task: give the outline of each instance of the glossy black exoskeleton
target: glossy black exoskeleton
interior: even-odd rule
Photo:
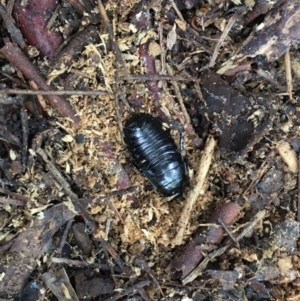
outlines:
[[[126,123],[124,130],[124,140],[133,158],[134,163],[160,193],[166,196],[172,196],[176,197],[182,194],[184,185],[187,177],[186,164],[183,157],[177,147],[173,139],[168,132],[163,129],[161,121],[149,114],[142,113],[133,115]]]

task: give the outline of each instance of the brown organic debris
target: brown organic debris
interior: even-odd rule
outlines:
[[[283,55],[291,46],[299,41],[300,37],[299,33],[300,23],[299,10],[300,12],[300,3],[296,0],[288,0],[286,1],[281,1],[281,5],[277,6],[267,14],[264,20],[249,37],[238,51],[239,54],[253,57],[259,55],[265,55],[269,61],[274,61]]]
[[[299,3],[294,0],[197,1],[193,0],[164,1],[160,0],[92,1],[87,0],[37,1],[3,0],[1,4],[0,97],[0,298],[20,300],[154,300],[225,300],[272,301],[299,300],[299,284],[300,156],[300,116]],[[170,133],[186,161],[187,180],[182,194],[175,198],[165,198],[136,167],[123,140],[124,124],[132,114],[147,113],[162,121],[164,130]]]

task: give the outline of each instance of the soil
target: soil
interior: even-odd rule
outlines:
[[[300,35],[300,2],[293,0],[210,0],[206,1],[186,0],[115,1],[69,0],[31,0],[27,2],[1,0],[0,91],[0,300],[187,300],[202,301],[227,300],[300,300],[300,258],[299,254],[300,216],[300,84],[299,41]],[[187,164],[187,179],[183,194],[175,198],[162,195],[137,168],[123,141],[123,128],[130,115],[148,113],[161,120],[165,131],[173,137]]]

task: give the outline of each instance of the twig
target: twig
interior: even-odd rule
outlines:
[[[65,245],[67,238],[68,235],[71,227],[74,220],[72,217],[67,223],[63,232],[63,234],[61,238],[59,246],[56,251],[57,255],[57,256],[61,257],[64,245]]]
[[[213,156],[214,149],[216,145],[216,142],[213,137],[209,137],[207,141],[201,157],[200,163],[198,168],[197,175],[195,183],[196,183],[195,187],[191,190],[186,199],[186,203],[183,209],[180,217],[178,222],[178,226],[177,234],[172,242],[175,245],[180,245],[182,242],[185,230],[190,218],[190,215],[194,205],[199,195],[203,194],[202,190]]]
[[[120,257],[108,242],[102,238],[100,238],[100,240],[102,247],[108,251],[110,255],[114,258],[115,261],[119,266],[125,274],[129,278],[131,282],[134,280],[132,276],[129,275],[128,269],[124,266],[122,261]],[[144,300],[150,301],[150,299],[147,292],[142,288],[137,288],[138,291]]]
[[[119,100],[118,102],[119,96],[119,80],[118,73],[116,70],[115,75],[115,94],[114,92],[115,108],[116,116],[119,129],[121,141],[123,145],[124,144],[123,133],[123,124],[121,120],[120,112],[119,107]]]
[[[64,268],[59,268],[61,269],[55,269],[55,273],[53,269],[51,269],[47,272],[43,274],[42,274],[41,278],[45,284],[47,288],[51,290],[58,300],[63,301],[68,301],[70,300],[75,301],[79,301],[78,297],[73,287],[70,282],[69,278]]]
[[[144,258],[142,257],[137,257],[134,262],[137,266],[141,267],[152,279],[154,283],[159,290],[162,297],[167,300],[167,299],[155,275]]]
[[[293,150],[288,142],[284,140],[280,140],[282,141],[277,142],[276,148],[277,148],[279,154],[288,167],[291,172],[296,173],[299,171],[298,166],[298,160],[295,151]]]
[[[84,261],[68,259],[69,258],[64,258],[52,257],[51,259],[52,263],[62,264],[66,264],[70,266],[74,266],[82,268],[96,268],[105,271],[109,271],[110,269],[108,265],[109,264],[92,263],[88,263]],[[119,273],[123,271],[118,267],[114,267],[114,271],[115,273]]]
[[[231,232],[223,221],[222,218],[219,218],[217,221],[220,223],[225,231],[229,236],[237,245],[239,248],[239,244],[238,242],[232,234],[232,232]]]
[[[172,6],[176,12],[178,16],[181,20],[181,21],[185,22],[185,20],[182,15],[177,6],[174,0],[170,0]]]
[[[201,89],[200,85],[199,83],[195,83],[194,86],[197,94],[201,102],[206,105]]]
[[[109,207],[112,211],[113,212],[114,212],[117,218],[123,223],[124,223],[124,218],[123,220],[122,216],[119,211],[116,207],[114,203],[111,199],[108,199],[107,202]]]
[[[153,101],[153,106],[155,114],[164,122],[168,124],[170,124],[169,118],[166,114],[162,109],[160,103],[160,95],[162,91],[162,89],[159,85],[159,81],[158,80],[154,80],[147,83],[149,91],[151,92],[151,96]],[[149,48],[150,42],[148,41],[145,43],[140,45],[139,48],[139,54],[140,56],[147,73],[150,75],[154,75],[158,74],[156,70],[155,60],[155,56],[154,56],[150,53]]]
[[[103,247],[102,248],[102,249],[104,253],[106,258],[106,262],[108,262],[108,264],[110,271],[111,276],[116,287],[118,286],[118,282],[114,274],[114,265],[112,261],[110,260],[107,248]],[[100,246],[99,241],[94,241],[95,247],[96,245],[97,250],[100,250]],[[105,236],[108,237],[108,235]],[[107,229],[106,231],[108,231]],[[107,235],[107,232],[106,233]]]
[[[48,30],[52,30],[50,29],[52,28],[55,21],[58,15],[59,11],[61,7],[61,5],[59,4],[57,4],[56,7],[49,20],[47,23],[46,27]]]
[[[192,281],[200,275],[202,271],[206,268],[207,264],[214,258],[221,255],[222,254],[232,245],[233,241],[230,239],[226,244],[226,245],[214,251],[207,256],[190,274],[182,280],[182,284],[186,284]],[[263,210],[259,212],[258,212],[251,223],[248,224],[245,228],[240,235],[237,236],[235,240],[238,241],[246,235],[250,233],[257,223],[264,218],[266,212],[267,211]]]
[[[64,191],[73,199],[77,199],[77,195],[73,193],[68,183],[64,178],[59,171],[55,166],[48,158],[47,154],[40,148],[39,147],[36,151],[36,153],[40,155],[47,165],[50,171],[56,179],[61,185]]]
[[[94,198],[82,198],[78,200],[87,206],[88,203],[92,202],[92,204],[98,203],[101,200],[109,198],[116,196],[130,194],[134,192],[138,192],[140,191],[140,187],[138,186],[133,186],[123,189],[112,191],[106,194],[104,194]]]
[[[0,91],[0,95],[12,94],[23,95],[51,95],[49,96],[58,95],[87,95],[89,96],[106,95],[110,94],[106,91],[98,90],[91,91],[79,90],[50,90],[46,91],[42,90],[15,89],[4,89]],[[130,75],[127,77],[122,77],[121,80],[145,81],[162,80],[183,81],[200,82],[200,80],[196,78],[187,78],[179,76],[157,75]],[[18,101],[13,101],[11,102],[15,103]]]
[[[184,278],[191,273],[194,269],[204,258],[206,253],[216,249],[223,239],[225,234],[224,229],[220,226],[217,225],[218,219],[222,219],[223,222],[227,227],[233,224],[237,219],[239,215],[241,209],[239,205],[235,202],[227,202],[217,207],[213,213],[208,219],[206,224],[209,225],[205,229],[201,229],[200,233],[191,241],[190,241],[182,251],[168,266],[165,271],[168,273],[173,269],[177,271],[182,271],[182,278]]]
[[[1,197],[0,195],[0,202],[1,204],[10,205],[19,206],[23,207],[27,204],[25,202],[12,198]]]
[[[151,282],[150,280],[144,280],[140,282],[139,282],[131,287],[127,289],[121,293],[118,293],[115,295],[106,299],[103,300],[106,301],[115,301],[126,296],[134,294],[136,290],[139,290],[143,288],[143,287],[148,285],[152,283]]]
[[[232,27],[235,23],[237,18],[237,14],[235,14],[235,15],[231,17],[226,26],[215,48],[209,64],[210,69],[211,68],[214,67],[217,57],[219,53],[219,51],[224,42],[224,41]]]
[[[125,80],[129,80],[144,81],[165,80],[170,81],[168,80],[177,81],[182,81],[195,82],[199,82],[201,81],[199,78],[179,76],[174,76],[159,74],[130,74],[126,77],[120,77],[120,79]]]
[[[250,184],[244,192],[243,195],[244,195],[251,189],[256,186],[268,169],[273,162],[274,156],[275,156],[275,152],[273,151],[271,151],[266,157],[265,159],[259,168],[257,176],[252,180]]]
[[[203,50],[209,54],[211,55],[212,53],[211,49],[206,46],[205,45],[204,41],[201,37],[197,31],[190,26],[187,26],[186,30],[181,30],[178,26],[177,34],[182,38],[188,41],[192,44],[193,44],[198,48]],[[163,9],[162,12],[167,18],[167,19],[173,23],[176,21],[177,17],[169,10]]]
[[[72,191],[69,184],[68,183],[64,178],[59,171],[55,166],[48,158],[46,153],[40,148],[36,149],[36,153],[40,155],[47,165],[47,166],[52,174],[56,179],[56,181],[60,184],[64,191],[68,194],[75,209],[77,213],[79,213],[84,220],[86,224],[87,227],[93,232],[95,228],[95,224],[93,220],[92,220],[82,204],[80,203],[76,194],[72,192]]]
[[[22,146],[22,145],[16,136],[13,135],[4,125],[0,125],[0,140],[3,140],[8,142],[21,148]]]
[[[167,52],[165,48],[165,39],[163,31],[163,23],[161,22],[159,22],[158,26],[159,42],[161,50],[160,58],[161,64],[161,70],[160,75],[166,76],[165,75],[166,67],[166,54]]]
[[[10,80],[15,83],[20,87],[23,87],[25,89],[29,89],[29,85],[25,83],[21,80],[6,73],[0,70],[0,74],[4,75],[2,76]]]
[[[5,252],[9,250],[10,248],[14,243],[16,239],[17,238],[15,238],[11,239],[9,242],[3,243],[5,244],[0,245],[0,254]]]
[[[255,68],[254,71],[260,76],[264,79],[268,81],[269,82],[280,91],[284,91],[285,90],[284,87],[279,84],[276,79],[273,78],[271,74],[265,71],[261,68]]]
[[[171,80],[171,83],[173,87],[177,98],[179,102],[180,106],[185,118],[185,125],[190,124],[191,124],[191,120],[189,115],[184,104],[184,102],[180,92],[179,87],[176,81]],[[171,77],[172,75],[173,77],[174,73],[172,69],[169,64],[166,64],[166,67],[168,72]]]
[[[125,274],[126,276],[130,278],[130,276],[127,269],[125,268],[121,259],[114,249],[113,248],[107,241],[102,238],[100,238],[100,241],[103,248],[108,251],[108,253],[112,256],[115,261]]]
[[[86,10],[84,6],[79,2],[81,1],[75,0],[68,0],[68,1],[78,12],[82,13],[82,14],[86,12]]]
[[[47,85],[45,79],[22,51],[18,47],[14,45],[9,41],[5,46],[0,49],[0,53],[12,64],[22,72],[26,78],[35,82],[39,88],[46,91],[52,90],[55,88],[51,85]],[[80,122],[80,118],[67,100],[62,97],[48,95],[48,100],[52,107],[56,109],[62,116],[70,118],[77,126]]]
[[[20,112],[22,127],[22,172],[25,172],[27,163],[28,141],[28,134],[29,130],[28,125],[28,116],[27,111],[23,102],[21,105],[21,112]]]
[[[30,199],[15,192],[11,192],[11,191],[4,188],[0,188],[0,191],[1,193],[9,195],[11,197],[23,202],[25,204],[30,201]]]
[[[287,86],[287,91],[289,95],[289,97],[292,103],[296,103],[297,102],[293,97],[293,91],[292,74],[291,67],[290,54],[290,50],[287,50],[284,56],[285,62],[286,82]]]
[[[78,90],[46,90],[48,91],[40,90],[34,90],[14,89],[3,89],[5,90],[0,90],[0,94],[9,94],[28,95],[47,95],[51,96],[60,95],[92,95],[90,96],[97,95],[108,95],[108,92],[99,90],[90,91]]]
[[[98,5],[99,11],[103,20],[104,20],[105,25],[114,49],[117,60],[122,67],[123,73],[124,71],[125,76],[128,76],[129,74],[122,56],[122,54],[115,40],[113,30],[103,4],[101,0],[98,0]]]

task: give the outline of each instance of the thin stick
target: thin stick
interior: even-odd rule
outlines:
[[[135,280],[134,277],[131,277],[128,269],[126,268],[125,267],[122,260],[115,250],[113,248],[107,241],[102,238],[100,238],[100,242],[103,248],[106,249],[108,253],[112,256],[115,261],[125,274],[130,280],[132,282]],[[141,296],[144,300],[148,300],[150,301],[150,297],[149,297],[147,292],[142,288],[138,288],[137,290]]]
[[[71,218],[67,223],[63,232],[63,234],[60,241],[59,246],[56,251],[57,255],[57,256],[61,257],[62,255],[63,248],[65,244],[71,227],[74,220],[74,218]]]
[[[151,278],[154,283],[158,289],[162,297],[166,300],[168,300],[165,295],[154,273],[149,266],[146,260],[142,256],[138,256],[135,260],[134,263],[138,266],[142,268]]]
[[[111,276],[115,285],[116,288],[118,285],[118,283],[113,271],[113,264],[109,258],[108,250],[106,248],[102,248],[102,249],[104,253],[106,258],[106,263],[107,261],[110,269]]]
[[[173,76],[161,74],[129,74],[128,77],[120,77],[120,79],[127,80],[134,80],[143,82],[144,81],[163,80],[181,81],[192,82],[201,82],[201,80],[199,78],[179,76]]]
[[[252,180],[250,184],[244,192],[243,195],[244,195],[250,190],[258,184],[258,183],[264,175],[269,168],[272,163],[273,165],[273,160],[275,156],[275,152],[273,151],[271,151],[266,157],[265,159],[259,168],[257,176]]]
[[[25,204],[28,202],[30,202],[30,199],[26,197],[15,192],[11,192],[10,190],[4,188],[0,188],[0,191],[1,193],[9,195],[11,197],[21,201]]]
[[[294,103],[296,102],[294,98],[293,97],[293,91],[292,74],[291,67],[290,54],[290,50],[286,51],[284,58],[285,60],[285,67],[286,77],[287,91],[289,95],[290,100]]]
[[[147,286],[151,284],[151,281],[149,280],[144,280],[135,284],[131,287],[122,292],[119,292],[113,296],[109,297],[106,299],[103,300],[106,301],[115,301],[120,299],[124,297],[124,296],[128,296],[134,294],[136,290],[140,290],[141,289],[145,286]]]
[[[223,228],[229,236],[237,245],[239,248],[239,244],[235,237],[234,237],[232,233],[228,228],[221,218],[219,218],[218,221],[222,226]]]
[[[53,90],[47,91],[41,90],[11,89],[2,89],[4,90],[0,90],[0,94],[9,94],[28,95],[108,95],[108,92],[99,90],[89,91],[85,91],[65,90]]]
[[[174,0],[170,0],[172,6],[176,12],[178,16],[181,20],[181,21],[185,22],[185,20],[182,15],[177,6]]]
[[[47,154],[40,148],[36,150],[36,153],[40,155],[47,165],[50,171],[55,177],[61,185],[65,192],[73,199],[77,199],[77,195],[73,193],[68,183],[64,178],[59,171],[55,166],[48,158]]]
[[[118,73],[116,70],[115,75],[115,94],[114,92],[115,108],[116,116],[119,129],[121,141],[123,145],[124,144],[123,133],[123,125],[121,119],[119,108],[119,80]]]
[[[219,51],[224,42],[224,41],[232,27],[235,23],[237,17],[236,13],[228,22],[217,44],[215,48],[209,64],[209,68],[214,67],[215,63],[216,60],[219,53]]]
[[[166,53],[165,44],[165,40],[163,32],[163,26],[162,22],[159,22],[158,27],[159,40],[161,51],[160,58],[161,64],[161,68],[160,75],[165,75],[166,67]]]
[[[109,271],[109,267],[108,264],[92,263],[88,263],[84,261],[68,259],[69,258],[64,258],[52,257],[51,259],[52,263],[62,264],[66,264],[70,266],[74,266],[82,268],[97,268],[101,270],[108,271]],[[116,273],[120,273],[121,271],[121,270],[118,266],[114,267],[114,272]]]
[[[206,105],[201,89],[200,85],[199,83],[195,83],[194,86],[197,94],[201,102]]]
[[[210,260],[222,254],[232,245],[233,241],[230,239],[226,244],[226,245],[216,250],[208,255],[191,273],[181,281],[184,285],[192,281],[200,275],[201,273],[206,267]],[[254,218],[252,222],[247,225],[240,235],[237,236],[235,240],[238,241],[246,235],[250,233],[258,222],[263,219],[266,214],[266,210],[261,210],[263,211],[258,212]]]
[[[95,224],[93,220],[92,220],[82,204],[79,202],[78,197],[71,189],[70,185],[68,183],[64,178],[59,171],[55,166],[48,158],[47,154],[40,148],[39,147],[36,151],[37,154],[41,156],[44,161],[52,174],[56,179],[56,181],[60,184],[64,191],[68,194],[75,209],[77,213],[79,213],[84,220],[85,222],[87,227],[93,232],[95,228]]]
[[[285,90],[283,86],[281,86],[273,76],[269,73],[265,71],[261,68],[257,68],[253,70],[260,76],[269,82],[280,91],[284,91]]]
[[[182,213],[178,222],[178,231],[175,237],[172,242],[175,245],[180,245],[182,242],[185,230],[190,218],[191,212],[195,203],[199,196],[199,195],[204,194],[202,190],[213,156],[214,149],[216,145],[216,142],[213,137],[209,137],[206,143],[200,162],[197,173],[196,181],[196,185],[190,192],[187,197],[187,200],[182,212]]]
[[[20,112],[22,127],[22,168],[22,172],[25,172],[27,163],[28,141],[29,126],[28,123],[28,116],[27,111],[23,102],[21,105],[21,112]]]
[[[127,76],[130,75],[129,74],[122,56],[122,54],[119,48],[117,43],[116,43],[112,27],[109,21],[109,19],[106,12],[103,4],[101,0],[98,0],[98,8],[102,18],[103,18],[108,33],[114,49],[117,60],[120,64],[126,77]]]
[[[0,196],[0,204],[10,205],[23,207],[27,204],[26,203],[20,200],[13,198],[8,198]]]
[[[174,89],[174,91],[178,100],[182,111],[185,117],[185,124],[191,124],[191,120],[189,115],[184,104],[184,102],[177,82],[172,80],[171,83]],[[166,63],[166,67],[168,72],[170,76],[173,76],[174,74],[173,70],[168,63],[167,65]]]
[[[52,29],[50,28],[52,28],[57,17],[59,13],[59,11],[61,7],[61,5],[59,4],[57,4],[55,9],[46,26],[47,29],[50,30]]]

